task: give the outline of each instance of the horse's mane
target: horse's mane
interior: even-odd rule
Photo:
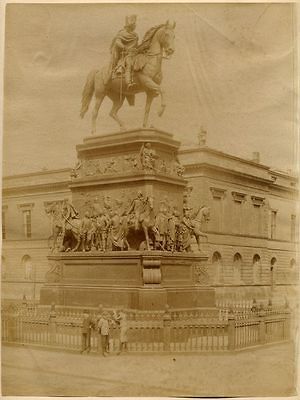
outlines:
[[[157,25],[151,28],[146,32],[142,41],[138,47],[137,46],[138,53],[143,52],[149,49],[151,42],[152,39],[155,34],[161,27],[165,26],[165,24],[159,24],[161,25]]]

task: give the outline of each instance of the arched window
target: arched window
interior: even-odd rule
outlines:
[[[277,262],[277,260],[274,256],[271,260],[271,265],[270,269],[273,270],[274,269]]]
[[[253,258],[253,282],[256,283],[260,283],[261,281],[261,259],[259,255],[257,254],[255,254]]]
[[[221,254],[218,252],[214,252],[212,258],[212,263],[214,274],[215,280],[214,278],[215,283],[222,283],[223,281],[223,276],[222,259]]]
[[[242,274],[242,258],[240,254],[241,253],[236,253],[233,258],[233,280],[235,283],[239,283],[241,282]]]
[[[220,262],[222,258],[220,253],[218,252],[214,252],[212,257],[212,261],[213,263],[218,262]]]
[[[24,271],[24,276],[26,280],[31,280],[32,278],[32,261],[30,256],[28,255],[24,255],[22,259],[22,267]]]
[[[296,261],[293,257],[290,261],[290,267],[291,269],[295,269],[296,265]]]
[[[274,256],[271,260],[270,265],[270,281],[272,287],[275,283],[276,266],[277,260]]]
[[[6,261],[4,256],[1,256],[1,276],[4,280],[6,277]]]

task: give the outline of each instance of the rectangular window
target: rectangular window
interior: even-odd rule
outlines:
[[[293,243],[296,239],[296,215],[291,215],[291,240]]]
[[[24,233],[26,238],[31,238],[31,210],[26,210],[24,211],[23,212],[23,217]]]
[[[277,211],[271,211],[271,239],[275,239],[276,233],[276,223]]]
[[[6,233],[5,218],[5,212],[2,211],[2,239],[6,239]]]

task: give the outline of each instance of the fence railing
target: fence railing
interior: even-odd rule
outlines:
[[[129,352],[160,352],[164,351],[179,352],[212,352],[242,349],[258,345],[288,340],[290,336],[290,324],[291,314],[288,308],[273,310],[261,308],[251,312],[243,313],[228,311],[226,318],[220,317],[218,309],[198,309],[179,311],[170,310],[153,312],[137,311],[127,311],[128,339],[127,348]],[[35,344],[42,346],[60,348],[70,350],[81,350],[83,312],[79,311],[68,312],[56,310],[54,306],[53,308],[19,309],[14,312],[8,311],[2,311],[2,342],[7,343]],[[110,327],[109,342],[110,352],[118,351],[120,347],[120,327],[116,324],[112,323]],[[91,351],[100,351],[101,345],[101,335],[95,330],[91,330]],[[100,317],[95,309],[91,314],[91,318],[95,321]]]

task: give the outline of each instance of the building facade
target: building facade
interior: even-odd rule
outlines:
[[[45,280],[45,274],[49,268],[47,257],[49,250],[49,239],[51,235],[51,222],[45,211],[45,207],[51,202],[70,198],[70,193],[68,187],[70,176],[70,169],[48,171],[5,177],[3,179],[2,224],[2,299],[22,300],[25,294],[27,299],[38,302],[40,288]]]
[[[295,301],[298,278],[298,260],[297,256],[298,224],[297,202],[298,196],[298,181],[296,177],[273,169],[260,163],[258,159],[250,161],[212,149],[203,144],[197,147],[180,150],[179,157],[185,168],[184,175],[188,182],[187,195],[192,208],[196,210],[203,205],[210,206],[210,220],[201,228],[208,234],[208,240],[203,239],[202,249],[208,256],[208,269],[212,285],[216,287],[217,301],[262,300],[285,301]],[[5,177],[3,179],[2,230],[2,299],[21,300],[25,294],[27,300],[38,301],[40,289],[45,281],[45,275],[49,268],[47,257],[51,232],[51,222],[45,210],[51,203],[72,198],[69,188],[71,168]]]
[[[213,281],[217,288],[218,297],[225,299],[271,299],[281,301],[286,298],[295,298],[298,275],[296,250],[298,237],[298,220],[297,211],[298,185],[297,178],[289,174],[273,170],[267,166],[260,164],[257,158],[252,161],[229,155],[219,151],[203,146],[198,148],[181,150],[181,161],[185,167],[185,174],[191,186],[190,191],[190,198],[194,208],[201,204],[209,205],[211,209],[211,218],[205,229],[208,234],[208,243],[202,246],[209,256],[210,264],[210,270],[213,276]]]

